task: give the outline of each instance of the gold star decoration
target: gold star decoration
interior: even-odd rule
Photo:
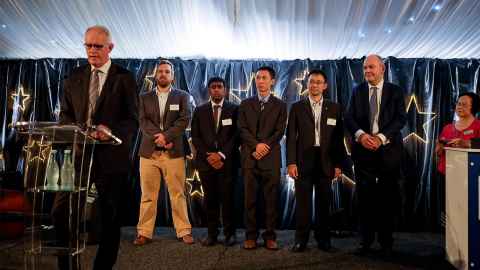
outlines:
[[[189,187],[189,191],[190,197],[193,197],[198,196],[201,198],[205,197],[204,196],[204,193],[200,178],[197,170],[195,170],[192,177],[188,178],[187,176],[186,181],[186,182]]]
[[[306,88],[304,91],[304,82],[306,77],[309,72],[309,69],[307,68],[302,72],[301,72],[299,76],[296,77],[293,81],[297,86],[298,95],[301,96],[305,94],[308,90]]]
[[[11,98],[13,99],[15,105],[15,102],[19,108],[22,112],[25,111],[27,102],[30,98],[30,94],[26,94],[24,88],[21,84],[16,93],[15,92],[11,94]]]
[[[426,112],[421,110],[415,95],[411,95],[408,103],[406,107],[406,111],[408,115],[415,114],[411,117],[408,117],[408,121],[413,127],[417,126],[417,121],[423,122],[422,127],[423,131],[423,135],[419,134],[416,132],[412,132],[403,138],[404,143],[411,138],[415,138],[423,143],[428,144],[430,141],[427,135],[428,133],[427,127],[436,117],[436,113],[432,112]],[[428,119],[424,120],[425,117],[428,117]],[[413,103],[416,106],[412,106]]]
[[[255,77],[255,73],[252,72],[249,77],[248,80],[246,87],[242,87],[240,84],[238,88],[231,88],[230,91],[229,96],[230,100],[235,101],[233,102],[238,102],[238,104],[243,100],[241,99],[251,95],[252,90],[251,88]]]
[[[148,91],[151,91],[155,81],[155,77],[157,66],[155,66],[152,72],[145,75],[144,79],[144,83],[145,87]]]
[[[43,144],[41,141],[37,140],[33,140],[28,144],[23,147],[23,150],[27,153],[26,158],[27,156],[27,163],[30,163],[35,161],[36,160],[42,162],[48,159],[51,148],[51,144],[49,143]]]

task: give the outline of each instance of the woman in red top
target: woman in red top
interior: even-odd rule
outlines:
[[[444,146],[453,147],[470,148],[471,139],[480,137],[480,120],[476,119],[475,116],[479,109],[480,103],[480,97],[473,93],[469,93],[460,94],[455,107],[455,112],[458,119],[452,123],[445,126],[442,131],[437,142],[435,149],[436,155],[439,157],[437,166],[438,172],[436,186],[435,190],[432,190],[432,195],[438,199],[433,202],[438,203],[436,208],[439,215],[439,224],[442,229],[443,233],[445,233],[444,224],[445,226],[445,182],[446,160]]]
[[[478,112],[480,99],[476,94],[469,92],[460,95],[457,101],[455,110],[458,120],[453,123],[446,125],[443,129],[439,137],[435,150],[436,153],[439,158],[438,166],[438,170],[441,174],[445,175],[446,164],[444,146],[453,147],[460,147],[465,148],[469,147],[471,139],[480,137],[480,120],[476,119],[474,115]]]

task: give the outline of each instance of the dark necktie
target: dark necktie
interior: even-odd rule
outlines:
[[[97,73],[101,72],[97,69],[93,69],[90,80],[89,89],[89,101],[88,114],[87,125],[91,126],[92,122],[92,115],[94,111],[96,104],[97,99],[99,95],[99,74]]]
[[[266,103],[264,99],[260,99],[260,110],[263,111],[265,106],[265,102]]]
[[[215,127],[216,132],[218,129],[219,124],[218,121],[218,117],[219,119],[218,113],[220,106],[221,105],[213,105],[213,116]]]
[[[377,87],[372,87],[372,94],[369,101],[370,107],[370,130],[373,134],[373,128],[374,122],[378,112],[377,93]]]

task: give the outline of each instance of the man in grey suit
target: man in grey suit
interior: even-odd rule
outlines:
[[[156,68],[155,79],[157,84],[155,90],[140,96],[139,114],[141,131],[143,136],[139,151],[140,159],[140,181],[142,193],[140,208],[139,221],[137,227],[137,237],[133,243],[138,246],[146,244],[152,239],[157,211],[157,203],[161,177],[163,177],[167,186],[171,204],[173,221],[176,232],[177,238],[187,244],[193,244],[194,240],[191,234],[191,225],[188,218],[186,199],[184,191],[185,181],[185,154],[187,149],[185,132],[191,117],[191,110],[189,106],[189,93],[172,87],[174,76],[173,64],[166,60],[161,60]]]

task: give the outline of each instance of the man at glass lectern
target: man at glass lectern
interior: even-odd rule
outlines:
[[[111,62],[109,55],[114,46],[109,30],[105,27],[96,25],[87,29],[84,38],[84,44],[88,59],[88,63],[73,70],[69,77],[63,82],[63,95],[61,104],[60,119],[60,124],[95,125],[102,128],[108,132],[97,131],[91,135],[100,141],[109,140],[108,131],[121,139],[123,144],[116,146],[107,144],[95,146],[92,171],[90,178],[91,182],[95,183],[98,193],[101,228],[99,243],[93,269],[111,269],[116,262],[120,238],[120,219],[119,208],[121,188],[127,179],[128,171],[130,167],[129,154],[132,138],[138,129],[137,110],[137,93],[136,84],[133,74],[124,68]],[[60,243],[68,238],[68,196],[64,193],[57,193],[52,212],[58,239]],[[68,257],[59,256],[59,269],[69,269]]]

